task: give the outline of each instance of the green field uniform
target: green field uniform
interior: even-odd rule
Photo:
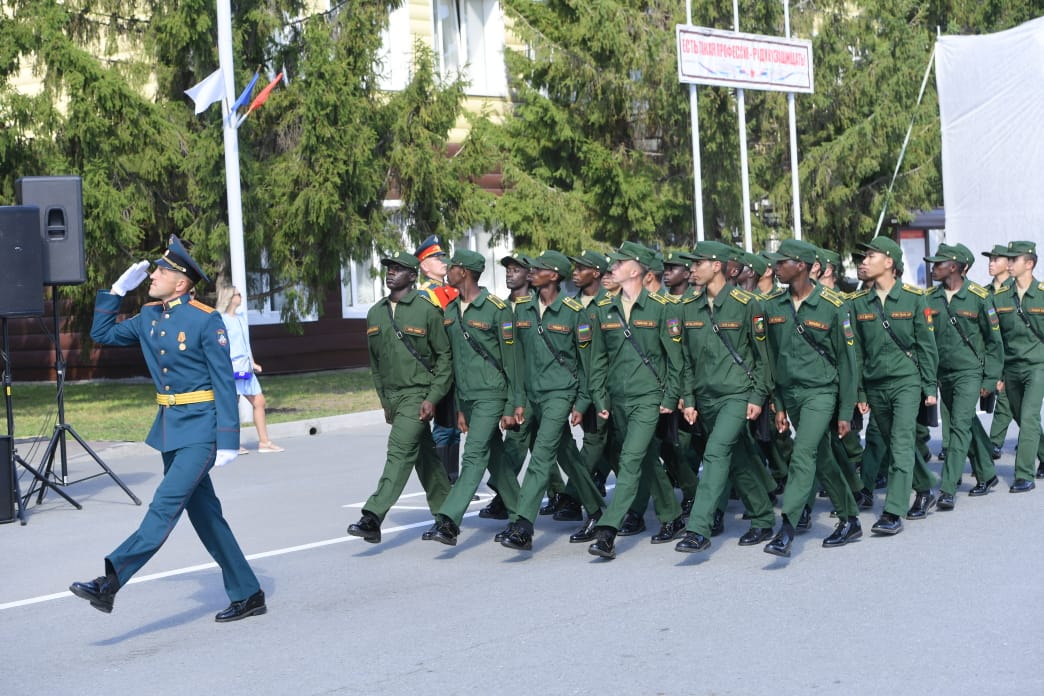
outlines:
[[[388,313],[389,300],[382,297],[367,313],[367,342],[375,388],[386,416],[392,426],[388,441],[386,463],[376,490],[363,507],[363,511],[371,513],[381,521],[399,497],[414,467],[426,494],[429,507],[434,515],[449,494],[449,483],[441,461],[436,453],[429,423],[421,421],[418,417],[423,400],[436,405],[451,389],[453,372],[451,348],[445,329],[441,310],[418,292],[410,292],[399,301],[393,310],[396,324],[402,333],[402,338],[397,337]],[[405,341],[409,341],[417,352],[433,369],[428,369],[407,349]]]
[[[903,516],[909,507],[911,487],[923,493],[932,487],[930,481],[916,481],[912,467],[918,460],[923,467],[915,446],[915,426],[920,404],[927,395],[936,395],[938,355],[933,335],[934,329],[921,288],[896,282],[882,303],[875,290],[863,290],[851,298],[851,312],[862,373],[862,384],[875,421],[888,448],[888,486],[884,511],[897,516]],[[897,345],[884,325],[886,320],[902,346]]]
[[[1041,435],[1041,406],[1044,396],[1044,344],[1037,334],[1044,335],[1044,284],[1033,278],[1023,297],[1019,298],[1014,282],[1003,287],[993,296],[1004,346],[1004,383],[1013,418],[1019,427],[1018,447],[1015,463],[1015,478],[1030,480],[1034,478]]]
[[[966,279],[961,288],[948,300],[944,286],[936,286],[927,291],[925,297],[929,309],[932,313],[937,349],[940,356],[938,378],[942,403],[950,412],[949,436],[945,443],[946,457],[942,472],[941,490],[945,493],[954,494],[971,448],[976,480],[983,482],[991,479],[995,474],[988,438],[977,416],[980,389],[994,391],[1002,373],[1003,349],[997,317],[989,291],[977,284]]]
[[[454,378],[458,410],[464,413],[468,428],[459,476],[437,515],[459,525],[488,467],[490,474],[490,485],[500,496],[509,511],[515,510],[518,503],[519,487],[516,474],[504,460],[503,442],[499,426],[501,417],[513,416],[516,407],[524,406],[523,365],[515,343],[514,315],[505,302],[482,288],[478,296],[463,311],[460,297],[453,299],[445,310],[445,326],[452,347]]]
[[[780,291],[764,301],[770,356],[773,360],[775,382],[774,399],[777,410],[785,410],[796,431],[788,476],[783,498],[782,513],[792,524],[796,523],[811,494],[817,477],[826,489],[839,517],[844,520],[859,513],[853,495],[834,456],[830,445],[840,413],[849,418],[856,403],[858,380],[853,330],[842,297],[830,290],[816,284],[811,294],[795,309],[789,292]]]
[[[767,354],[763,309],[754,295],[726,283],[712,304],[704,292],[695,293],[682,303],[682,318],[684,323],[685,375],[684,397],[687,405],[695,404],[707,436],[703,457],[703,472],[687,527],[687,531],[710,537],[713,516],[732,473],[735,485],[751,518],[751,527],[772,528],[776,519],[758,467],[762,467],[761,458],[750,431],[746,416],[748,404],[764,404],[772,386],[771,369]],[[715,321],[746,366],[742,368],[713,329]]]
[[[594,305],[593,321],[602,339],[600,346],[611,377],[606,384],[611,404],[612,427],[619,443],[619,459],[614,496],[597,525],[618,530],[641,487],[646,486],[652,495],[657,518],[664,524],[680,516],[681,510],[672,487],[658,460],[659,442],[654,439],[660,406],[674,411],[681,395],[683,359],[681,347],[682,333],[679,306],[669,302],[664,296],[642,289],[635,299],[628,318],[624,315],[621,295],[603,299]],[[635,345],[639,346],[648,362],[644,362]]]
[[[574,408],[582,413],[592,402],[597,410],[605,408],[605,363],[597,331],[593,328],[581,303],[560,293],[541,315],[537,295],[517,299],[515,310],[515,328],[525,367],[524,385],[529,410],[527,417],[533,437],[530,461],[522,484],[517,512],[511,516],[512,523],[524,518],[530,524],[535,520],[553,467],[560,463],[574,484],[579,500],[590,514],[601,510],[603,500],[581,460],[568,425],[569,415]],[[569,443],[563,444],[566,435]]]

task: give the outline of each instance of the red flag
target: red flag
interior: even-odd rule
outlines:
[[[283,74],[281,71],[253,100],[249,105],[247,115],[264,104],[273,88],[283,79]]]

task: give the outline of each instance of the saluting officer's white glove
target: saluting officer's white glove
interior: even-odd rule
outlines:
[[[123,273],[112,286],[110,290],[111,293],[122,297],[129,291],[138,287],[148,276],[147,270],[149,265],[149,261],[144,260],[134,264]]]
[[[221,467],[233,461],[238,455],[238,450],[228,449],[218,449],[216,453],[216,457],[214,465],[216,467]]]

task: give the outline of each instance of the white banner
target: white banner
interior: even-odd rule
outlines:
[[[740,33],[686,25],[676,25],[679,80],[683,83],[711,85],[760,90],[802,93],[812,93],[814,89],[811,41]]]
[[[1044,17],[1006,31],[980,36],[943,36],[936,43],[936,73],[941,117],[943,181],[947,244],[962,243],[978,254],[1011,240],[1029,240],[1044,244],[1044,131],[1040,126],[1044,103]],[[980,283],[988,280],[986,259],[979,255],[970,276]]]

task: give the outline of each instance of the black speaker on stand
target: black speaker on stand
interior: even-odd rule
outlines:
[[[11,436],[0,436],[0,482],[0,523],[6,523],[13,522],[15,518],[15,501],[19,499],[18,480],[15,474],[13,444]]]
[[[41,240],[43,277],[42,284],[51,286],[52,310],[53,314],[58,417],[53,434],[44,453],[40,468],[49,481],[56,478],[59,485],[70,485],[106,474],[112,478],[137,505],[142,503],[65,419],[64,394],[66,365],[61,345],[61,331],[59,286],[76,285],[86,282],[86,269],[83,225],[82,180],[77,176],[40,176],[19,178],[15,183],[17,202],[34,205],[38,208],[37,231]],[[72,436],[101,468],[102,472],[69,482],[66,434]],[[60,476],[56,476],[53,471],[55,457],[60,454]],[[47,486],[41,486],[36,502],[42,502]],[[35,491],[36,481],[25,496],[27,501]]]

